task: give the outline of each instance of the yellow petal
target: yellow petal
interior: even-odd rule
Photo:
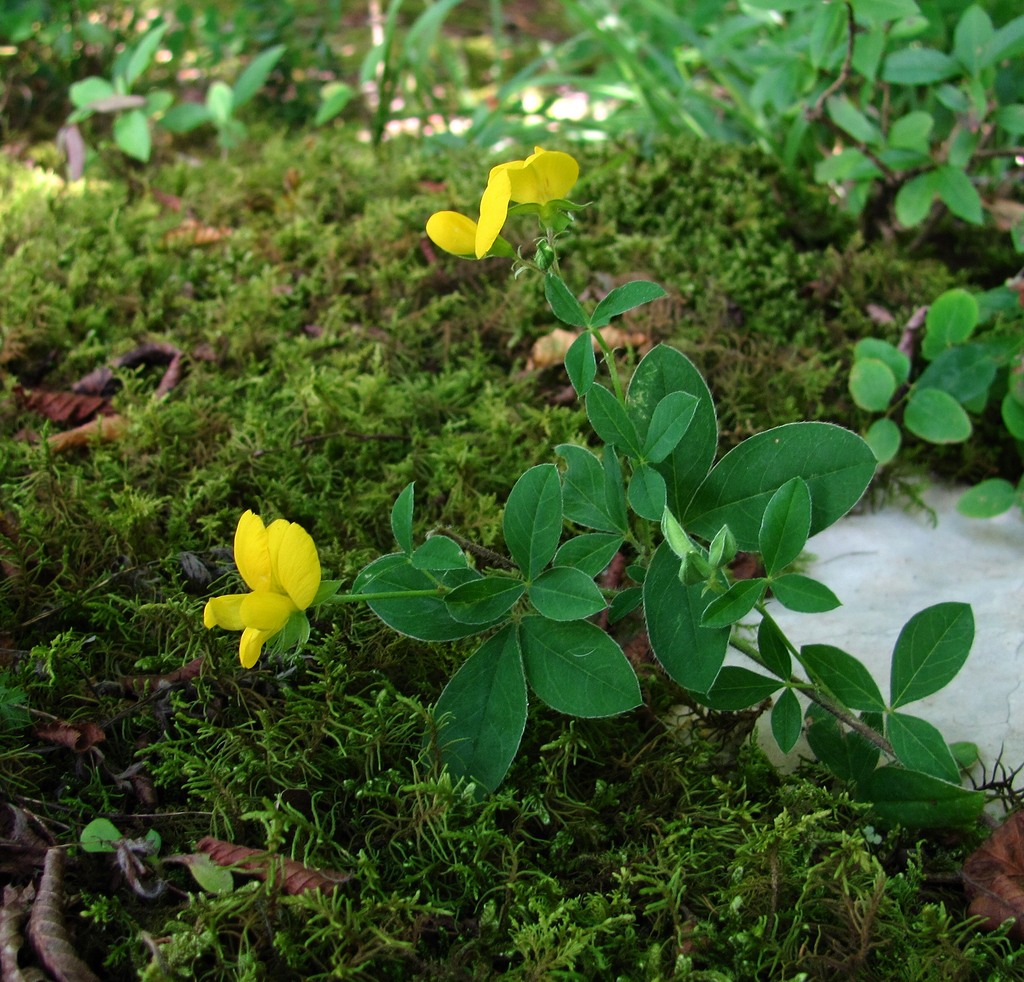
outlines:
[[[273,631],[264,631],[252,628],[246,628],[241,637],[239,650],[241,663],[244,668],[252,668],[259,658],[264,644],[277,632]]]
[[[236,565],[243,579],[252,590],[269,590],[271,586],[271,566],[266,529],[260,517],[248,510],[240,517],[236,530],[234,541],[234,554]]]
[[[579,165],[571,155],[558,151],[546,151],[539,149],[527,159],[524,167],[507,170],[511,186],[511,200],[520,203],[530,203],[545,204],[553,200],[566,197],[577,182],[579,174]]]
[[[302,611],[311,603],[319,588],[321,580],[321,569],[315,544],[308,532],[296,523],[287,523],[279,537],[272,535],[271,556],[274,577],[297,608]]]
[[[475,241],[475,256],[481,258],[488,252],[500,233],[506,219],[511,193],[511,185],[509,179],[509,166],[503,165],[493,169],[480,204],[480,219],[477,226]]]
[[[240,617],[246,629],[255,629],[275,633],[282,629],[290,616],[297,608],[285,594],[270,592],[254,592],[245,596],[239,608]]]
[[[267,536],[268,552],[270,559],[270,591],[281,594],[286,593],[277,575],[278,554],[286,531],[291,523],[283,519],[277,519],[267,527]]]
[[[473,256],[475,252],[475,240],[478,224],[466,216],[453,211],[443,211],[432,214],[426,224],[427,236],[441,249],[458,256]]]
[[[240,612],[240,607],[247,594],[238,594],[209,599],[204,610],[204,625],[208,628],[219,627],[229,630],[242,630],[244,626]]]

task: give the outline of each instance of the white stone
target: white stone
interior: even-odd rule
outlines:
[[[956,678],[937,694],[904,707],[906,712],[928,719],[942,731],[948,742],[971,741],[979,746],[982,762],[989,770],[1001,751],[1003,763],[1012,768],[1024,763],[1024,521],[1019,508],[991,520],[967,519],[954,509],[962,489],[930,488],[923,497],[938,519],[922,511],[909,511],[895,503],[876,510],[848,515],[809,541],[806,573],[830,586],[844,606],[825,614],[796,614],[771,603],[772,613],[795,646],[812,643],[832,644],[858,657],[870,670],[888,699],[891,653],[902,626],[915,612],[942,601],[959,601],[972,605],[975,621],[975,641],[968,660]],[[730,658],[731,663],[744,664],[744,660]]]

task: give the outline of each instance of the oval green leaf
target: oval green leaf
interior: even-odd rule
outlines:
[[[941,689],[957,675],[968,657],[974,638],[974,616],[969,604],[949,602],[935,605],[916,613],[901,630],[893,652],[890,683],[892,708],[897,708],[928,696]]]
[[[899,762],[909,769],[922,772],[955,784],[960,782],[959,767],[940,731],[928,721],[914,716],[898,713],[891,713],[886,720],[887,735]]]
[[[981,482],[964,493],[957,502],[957,511],[968,517],[977,518],[990,518],[1006,512],[1017,503],[1017,492],[1013,485],[1004,479],[992,478]]]
[[[890,419],[884,418],[873,422],[863,437],[872,450],[879,464],[885,464],[894,459],[899,450],[902,440],[902,435],[898,425]]]
[[[763,578],[753,578],[735,583],[723,594],[715,598],[705,609],[701,621],[702,626],[709,628],[722,628],[734,624],[749,613],[764,594],[766,582]]]
[[[841,602],[831,589],[821,582],[801,574],[787,574],[770,580],[770,584],[774,597],[787,609],[802,613],[822,613],[841,606]]]
[[[860,408],[873,412],[880,412],[887,408],[897,387],[897,381],[890,367],[883,361],[873,358],[863,358],[856,360],[851,370],[848,384],[849,390],[855,402]]]
[[[621,649],[610,636],[595,625],[586,621],[558,622],[539,616],[527,616],[520,624],[520,640],[528,682],[533,691],[550,707],[566,714],[584,717],[605,717],[628,711],[641,703],[641,695],[636,675]]]
[[[823,685],[847,707],[854,710],[880,712],[885,709],[885,703],[877,684],[865,666],[853,656],[835,646],[820,644],[804,645],[800,651],[800,660],[813,680]]]
[[[740,667],[726,666],[719,673],[710,691],[698,697],[700,701],[711,708],[724,711],[738,711],[760,703],[782,687],[782,683],[777,679],[764,676]]]
[[[811,499],[806,483],[799,478],[793,478],[777,490],[768,502],[759,532],[759,548],[769,577],[793,562],[800,554],[807,542],[811,515]]]
[[[982,813],[987,798],[983,792],[965,789],[958,783],[947,782],[930,775],[894,766],[886,766],[873,771],[857,784],[858,797],[871,803],[874,811],[883,823],[894,825],[899,824],[915,828],[959,827],[973,825]]]
[[[571,383],[578,396],[583,397],[590,391],[596,377],[596,358],[593,346],[592,335],[586,331],[574,340],[567,351],[564,362],[567,373]]]
[[[515,626],[509,625],[487,640],[462,666],[445,687],[434,708],[434,717],[437,723],[437,747],[442,761],[454,777],[475,781],[488,791],[494,791],[503,779],[518,750],[527,719],[527,692],[523,664]]]
[[[803,725],[803,714],[799,701],[792,691],[787,688],[779,696],[772,710],[770,723],[773,736],[781,752],[785,754],[792,750],[800,735]]]
[[[508,612],[525,592],[525,585],[520,581],[498,576],[489,576],[464,583],[445,595],[444,602],[451,615],[457,622],[481,626],[495,623]]]
[[[929,442],[939,444],[963,442],[971,436],[972,424],[966,412],[957,400],[944,391],[934,388],[914,389],[909,398],[904,413],[904,424],[909,431]]]
[[[562,526],[562,491],[557,468],[552,464],[541,464],[528,469],[517,481],[509,495],[503,515],[503,533],[510,554],[528,581],[532,580],[549,562],[557,550]]]
[[[568,621],[581,620],[603,610],[607,605],[600,590],[590,576],[576,568],[555,566],[541,573],[530,586],[528,595],[530,601],[540,614],[556,621]]]

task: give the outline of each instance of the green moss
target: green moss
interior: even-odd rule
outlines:
[[[428,645],[398,637],[363,609],[321,611],[304,652],[241,672],[234,635],[202,628],[204,599],[238,588],[227,550],[241,509],[300,522],[315,536],[326,572],[348,583],[366,561],[393,548],[387,513],[403,485],[416,481],[418,534],[443,523],[485,546],[500,544],[500,507],[519,473],[585,431],[581,412],[549,398],[564,382],[559,371],[521,372],[530,344],[554,325],[535,281],[511,281],[506,263],[438,257],[421,232],[426,215],[444,207],[472,211],[489,161],[480,151],[434,154],[397,142],[376,154],[338,133],[294,138],[274,136],[237,160],[156,167],[133,180],[69,187],[0,161],[5,203],[0,232],[0,368],[6,397],[0,405],[0,610],[5,678],[38,713],[104,724],[103,758],[41,747],[22,731],[0,733],[0,773],[70,844],[90,818],[111,814],[135,835],[156,826],[170,855],[211,834],[355,875],[339,892],[286,897],[275,884],[252,883],[225,897],[204,897],[180,867],[160,870],[179,890],[145,906],[119,889],[117,905],[85,890],[80,903],[91,925],[84,953],[113,978],[368,978],[600,977],[709,979],[835,973],[885,979],[910,964],[921,979],[1012,971],[1005,940],[968,929],[959,890],[932,891],[924,873],[947,860],[894,834],[877,842],[860,807],[821,788],[818,773],[782,778],[753,749],[677,742],[656,720],[680,695],[655,676],[644,681],[652,710],[610,721],[570,721],[536,707],[508,783],[483,803],[449,785],[424,748],[430,708],[471,644]],[[940,263],[903,261],[885,246],[864,246],[818,194],[795,186],[755,151],[679,141],[639,163],[625,147],[581,150],[587,207],[567,243],[566,276],[594,299],[630,275],[664,281],[671,297],[628,318],[630,329],[679,344],[706,371],[718,402],[724,446],[766,426],[808,416],[859,423],[844,394],[849,343],[878,329],[864,314],[868,301],[889,306],[896,325],[956,278]],[[155,394],[164,367],[118,368],[111,406],[126,423],[121,437],[58,454],[45,439],[58,428],[13,397],[14,385],[61,389],[150,340],[179,348],[187,370],[164,397]],[[170,672],[203,656],[201,676],[140,695],[133,675]],[[144,804],[125,774],[133,764],[156,786],[159,804]],[[138,938],[166,937],[157,959]],[[203,244],[186,218],[211,231]]]

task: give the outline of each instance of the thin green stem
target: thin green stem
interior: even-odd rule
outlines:
[[[785,682],[793,688],[797,688],[813,702],[850,729],[856,732],[880,750],[890,759],[895,761],[897,757],[890,743],[873,729],[815,686],[794,676],[790,676]],[[772,671],[764,662],[755,646],[742,638],[732,636],[729,645],[748,657],[767,671]],[[796,650],[782,632],[779,632],[795,655]],[[766,612],[762,615],[771,618]]]
[[[596,338],[602,351],[605,363],[608,369],[614,392],[616,397],[620,403],[625,404],[625,399],[623,389],[619,377],[617,366],[613,356],[612,350],[599,330],[594,329],[590,329],[590,333]]]
[[[333,603],[366,602],[370,601],[424,597],[440,597],[443,591],[440,587],[433,589],[415,590],[338,594],[324,600],[323,603]]]

